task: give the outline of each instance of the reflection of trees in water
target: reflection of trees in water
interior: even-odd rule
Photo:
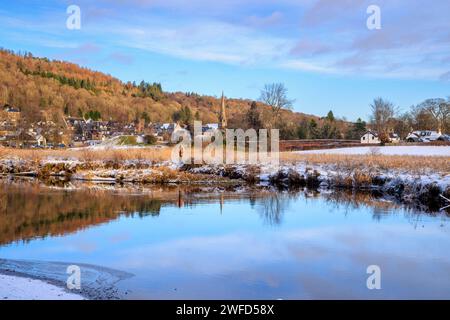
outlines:
[[[263,220],[269,224],[273,225],[281,223],[281,216],[283,212],[287,206],[283,199],[281,195],[277,194],[274,194],[262,199],[261,200],[261,206],[259,206],[258,211]]]
[[[327,204],[344,212],[345,215],[352,211],[360,209],[372,210],[372,217],[378,221],[389,215],[392,211],[403,207],[399,204],[391,201],[386,201],[379,192],[373,191],[340,190],[324,194]]]
[[[109,190],[99,190],[85,189],[66,191],[45,188],[36,183],[28,183],[19,185],[3,183],[0,186],[0,244],[5,244],[14,241],[28,241],[33,238],[51,235],[62,235],[80,230],[95,225],[112,221],[121,215],[133,217],[158,216],[162,206],[168,205],[181,207],[192,206],[200,202],[218,202],[217,193],[203,188],[186,188],[182,187],[158,188],[138,194],[122,193]],[[417,216],[424,213],[413,208],[409,209],[395,202],[384,201],[376,194],[369,192],[354,192],[347,190],[329,191],[322,193],[306,189],[299,189],[292,191],[270,191],[252,190],[247,193],[236,192],[232,189],[220,194],[221,205],[230,199],[248,199],[252,208],[255,208],[265,223],[276,226],[282,222],[284,212],[290,208],[292,201],[297,201],[300,196],[306,202],[311,198],[321,197],[327,201],[327,210],[335,208],[341,213],[359,209],[363,207],[373,211],[373,218],[379,220],[397,209],[402,208],[405,215],[416,224],[422,219]],[[427,211],[426,215],[436,215]]]
[[[319,198],[325,199],[327,205],[326,209],[331,211],[334,209],[341,214],[347,215],[350,212],[365,210],[371,213],[373,219],[379,221],[393,214],[402,214],[415,225],[423,221],[423,217],[440,215],[441,214],[445,217],[450,217],[449,212],[434,212],[423,208],[419,208],[405,205],[395,201],[389,201],[380,193],[376,191],[333,190],[329,190],[322,192],[306,188],[302,189],[292,190],[288,192],[274,192],[259,198],[255,197],[250,199],[250,203],[255,202],[259,205],[257,209],[264,221],[272,225],[280,224],[282,221],[283,213],[288,210],[293,200],[297,200],[301,196],[306,202],[310,199]]]
[[[113,189],[92,189],[88,188],[73,190],[65,190],[49,188],[36,182],[17,181],[9,183],[4,181],[0,181],[0,245],[16,241],[27,241],[39,237],[62,235],[114,220],[120,216],[135,217],[158,216],[162,206],[191,207],[200,202],[217,202],[217,194],[211,193],[216,187],[207,188],[178,186],[156,186],[147,188],[136,193],[136,189],[122,189],[126,192],[120,192],[120,186],[115,185]],[[230,192],[225,188],[226,193],[220,193],[221,204],[228,199],[241,198],[247,198],[247,194]],[[257,192],[255,198],[263,196]]]
[[[324,193],[323,196],[330,207],[338,210],[346,215],[351,211],[362,209],[368,209],[372,208],[373,212],[373,216],[376,220],[380,220],[384,216],[391,210],[400,207],[393,202],[385,201],[380,201],[380,195],[374,192],[368,191],[340,190],[334,190],[336,191]]]
[[[433,211],[428,208],[420,208],[399,203],[394,200],[392,201],[387,201],[380,192],[372,191],[365,191],[340,190],[322,194],[329,205],[346,214],[351,211],[363,208],[372,211],[372,216],[377,222],[395,212],[399,212],[399,210],[411,221],[420,221],[422,216],[435,216],[442,213],[448,216],[448,212],[443,211],[441,213]]]
[[[250,196],[249,200],[250,206],[252,209],[255,207],[256,202],[256,198],[254,196]]]
[[[297,192],[273,192],[266,196],[261,198],[257,202],[257,210],[259,214],[265,222],[271,225],[279,225],[282,221],[283,214],[289,207],[291,202],[298,197]]]
[[[150,215],[159,215],[162,204],[162,200],[151,199],[147,197],[129,196],[122,194],[117,194],[107,191],[80,190],[76,191],[54,192],[50,189],[42,189],[38,186],[29,185],[17,187],[2,185],[0,192],[0,244],[5,244],[14,241],[22,240],[27,241],[34,238],[50,235],[62,235],[116,219],[119,215],[144,217]]]

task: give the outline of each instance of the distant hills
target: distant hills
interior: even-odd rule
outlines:
[[[143,120],[147,122],[170,122],[174,120],[189,122],[195,119],[200,120],[204,123],[217,123],[220,109],[220,98],[193,93],[167,92],[156,82],[125,83],[110,75],[84,68],[72,63],[35,57],[31,53],[19,54],[3,48],[0,52],[0,107],[7,104],[20,108],[24,120],[31,123],[43,120],[50,120],[62,126],[64,116],[81,116],[107,120],[129,122]],[[282,137],[286,139],[305,138],[322,138],[341,138],[349,128],[349,124],[333,118],[331,130],[329,121],[316,116],[286,110],[282,112],[281,131]],[[248,114],[252,100],[227,98],[226,103],[229,127],[246,128],[252,126],[248,122]],[[272,116],[269,106],[257,102],[257,112],[262,124]],[[301,127],[314,127],[315,132],[307,130],[303,132]]]

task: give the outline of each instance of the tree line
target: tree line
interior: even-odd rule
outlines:
[[[427,130],[436,131],[442,133],[450,133],[450,96],[447,99],[439,98],[428,99],[416,105],[411,106],[407,112],[401,112],[399,107],[395,106],[393,103],[386,99],[380,98],[376,98],[370,106],[371,110],[370,121],[371,126],[379,134],[382,141],[387,140],[389,132],[395,132],[403,139],[413,130]]]
[[[318,119],[312,118],[303,120],[299,123],[292,125],[283,116],[282,110],[291,110],[293,101],[287,97],[287,88],[281,83],[265,84],[261,92],[260,101],[272,107],[270,121],[262,121],[256,102],[253,102],[246,115],[247,125],[256,129],[261,127],[263,123],[267,126],[279,128],[281,137],[285,139],[346,139],[359,140],[369,127],[378,133],[382,141],[388,142],[390,133],[397,133],[403,140],[412,130],[430,130],[445,133],[450,133],[450,99],[436,98],[428,99],[409,108],[410,110],[402,113],[399,108],[386,99],[376,98],[370,105],[369,124],[359,118],[353,123],[336,119],[331,109],[326,116]]]

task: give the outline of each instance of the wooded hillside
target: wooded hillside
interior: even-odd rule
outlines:
[[[19,54],[6,50],[0,50],[0,106],[7,104],[20,108],[23,117],[29,121],[50,120],[62,125],[64,116],[86,116],[94,119],[113,120],[125,122],[137,121],[143,119],[147,122],[169,122],[175,119],[187,122],[195,119],[208,123],[218,122],[220,107],[220,98],[190,93],[172,93],[164,92],[160,84],[156,82],[125,83],[110,75],[84,68],[72,63],[35,57],[31,53]],[[283,110],[281,116],[280,127],[282,137],[286,139],[307,138],[343,138],[349,126],[346,122],[327,117],[322,118],[315,116]],[[229,128],[245,128],[266,123],[271,116],[270,107],[259,102],[250,111],[251,100],[227,98],[226,103]]]

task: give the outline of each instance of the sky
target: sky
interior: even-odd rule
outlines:
[[[31,1],[16,0],[0,2],[0,47],[19,51],[28,51],[38,56],[73,62],[89,68],[110,74],[124,81],[136,81],[161,82],[165,91],[195,92],[219,97],[223,89],[227,97],[257,99],[266,83],[282,82],[287,87],[289,98],[294,99],[293,110],[321,116],[332,110],[336,116],[350,120],[367,119],[370,113],[370,104],[376,96],[388,99],[404,111],[426,99],[450,96],[450,2],[446,0],[337,0],[112,0]],[[81,29],[69,29],[66,24],[71,15],[66,11],[71,4],[80,7]],[[367,11],[370,4],[380,7],[381,29],[369,29],[366,23],[373,13]]]

